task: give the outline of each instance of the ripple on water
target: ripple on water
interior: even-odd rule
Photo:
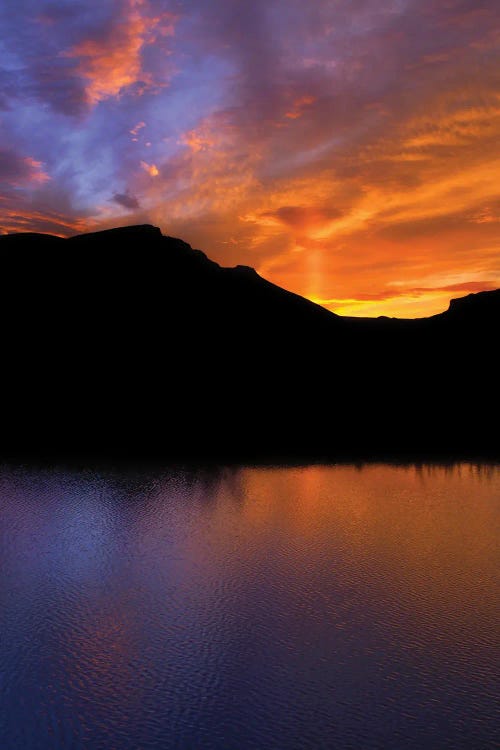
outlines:
[[[1,750],[65,748],[284,750],[363,748],[480,750],[497,747],[497,630],[498,508],[500,477],[499,468],[463,465],[450,468],[381,465],[134,473],[3,470],[0,474],[0,684],[2,692]]]

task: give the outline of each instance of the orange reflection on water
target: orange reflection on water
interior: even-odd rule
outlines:
[[[500,495],[500,473],[497,468],[468,465],[444,466],[406,466],[370,465],[365,467],[345,466],[314,466],[299,468],[247,469],[238,474],[238,490],[225,488],[226,500],[217,505],[211,529],[225,565],[240,565],[248,554],[260,559],[272,548],[286,550],[289,578],[337,566],[346,580],[363,580],[378,590],[378,597],[405,600],[416,616],[431,611],[448,616],[452,610],[471,625],[478,611],[495,621],[498,515],[498,499]],[[238,540],[238,560],[235,555],[235,532]],[[238,507],[233,503],[237,494],[239,498]]]

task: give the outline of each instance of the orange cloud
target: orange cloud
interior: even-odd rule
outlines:
[[[293,103],[293,107],[290,111],[286,112],[285,117],[289,119],[298,119],[303,115],[306,108],[311,105],[316,101],[316,98],[312,96],[307,95],[297,98]]]
[[[470,217],[470,221],[477,224],[494,223],[500,223],[500,205],[496,210],[492,207],[486,206]]]
[[[92,225],[87,219],[66,215],[59,212],[31,210],[24,205],[14,206],[12,201],[9,206],[2,206],[0,222],[0,234],[23,232],[37,232],[53,234],[57,236],[65,236],[89,231]]]
[[[43,167],[42,162],[36,160],[31,157],[26,157],[24,160],[26,164],[30,170],[30,181],[37,183],[45,183],[51,179],[49,175],[44,171]]]
[[[154,164],[149,164],[143,161],[141,161],[141,165],[144,170],[145,171],[152,177],[156,177],[159,175],[159,171],[158,167]]]
[[[62,54],[66,57],[79,59],[78,71],[81,76],[88,81],[86,88],[87,99],[91,105],[96,105],[99,101],[118,96],[131,87],[136,86],[136,93],[140,94],[156,85],[151,73],[143,69],[141,52],[145,46],[155,41],[158,34],[164,36],[173,34],[174,17],[167,12],[155,16],[150,14],[149,3],[145,0],[126,0],[120,17],[105,40],[88,39]]]
[[[192,130],[182,135],[179,142],[185,145],[195,153],[215,145],[215,141],[209,132],[204,132],[203,127],[198,130]]]

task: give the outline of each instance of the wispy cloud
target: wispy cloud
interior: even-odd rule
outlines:
[[[158,37],[174,35],[174,16],[166,11],[154,14],[150,3],[146,0],[123,0],[115,21],[109,27],[107,33],[99,38],[89,38],[80,42],[68,50],[61,53],[65,57],[78,60],[76,71],[86,81],[85,88],[88,101],[92,105],[111,97],[116,97],[132,89],[136,95],[141,95],[152,88],[165,85],[165,81],[160,77],[156,77],[154,72],[145,68],[142,55],[144,48],[157,42]]]
[[[51,179],[44,169],[42,162],[37,160],[30,156],[22,156],[11,150],[4,149],[0,151],[0,184],[9,185],[16,188],[36,184],[44,183]]]

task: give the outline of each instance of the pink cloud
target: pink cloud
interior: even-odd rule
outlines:
[[[159,175],[159,171],[158,167],[154,164],[149,164],[145,161],[141,161],[141,167],[152,177],[156,177]]]
[[[26,187],[32,184],[42,184],[50,180],[50,177],[44,169],[41,161],[35,160],[32,156],[23,157],[12,151],[6,150],[0,150],[0,183],[4,183],[16,187]]]
[[[154,15],[150,3],[146,0],[124,0],[120,16],[113,25],[106,39],[86,39],[65,52],[63,56],[78,60],[77,72],[86,80],[86,93],[89,104],[95,105],[101,101],[113,97],[118,97],[133,87],[135,93],[139,95],[147,91],[163,86],[165,82],[157,80],[152,72],[144,69],[142,54],[145,47],[156,42],[159,36],[173,35],[175,18],[170,12],[164,12]]]

